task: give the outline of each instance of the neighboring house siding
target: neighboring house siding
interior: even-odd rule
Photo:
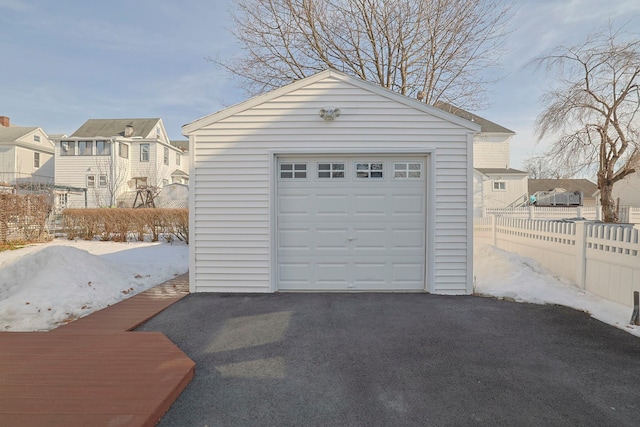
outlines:
[[[427,173],[428,189],[435,188],[433,194],[427,194],[428,211],[427,240],[427,262],[427,290],[442,293],[469,294],[470,230],[471,165],[470,152],[471,130],[356,86],[331,76],[199,129],[190,136],[191,167],[190,195],[192,214],[192,274],[197,291],[270,292],[272,279],[271,228],[272,215],[271,196],[274,190],[272,163],[273,153],[309,153],[388,152],[393,149],[401,149],[409,153],[430,151]],[[318,111],[327,105],[340,107],[342,117],[328,123],[318,117]]]
[[[15,155],[16,147],[14,146],[0,146],[0,182],[5,183],[13,184],[17,176],[16,169],[16,153]]]
[[[487,137],[480,134],[475,137],[474,144],[474,159],[473,164],[474,168],[508,168],[510,163],[509,159],[510,155],[510,151],[509,147],[510,143],[511,135],[506,135]]]
[[[16,177],[18,181],[31,181],[43,183],[53,183],[54,179],[53,160],[53,154],[48,152],[20,147],[15,147],[16,167]],[[34,153],[39,153],[39,167],[35,167],[34,160]]]
[[[117,154],[117,144],[112,146],[111,155],[73,156],[60,156],[60,141],[56,145],[55,185],[59,186],[79,188],[87,188],[87,208],[107,206],[111,203],[111,190],[116,196],[126,191],[126,185],[129,178],[129,168],[128,161],[119,158]],[[72,208],[85,208],[85,198],[84,193],[69,193],[67,207]],[[88,189],[87,180],[88,175],[95,176],[95,187]],[[107,175],[107,187],[100,187],[100,175]]]
[[[615,183],[613,187],[613,196],[614,200],[620,199],[620,205],[625,206],[640,207],[640,171],[626,177],[622,180]]]
[[[527,191],[527,176],[504,175],[505,176],[484,176],[482,182],[482,192],[484,196],[483,207],[488,209],[499,208],[503,208],[518,200],[523,200]],[[504,190],[495,188],[496,183],[504,182]]]
[[[23,129],[25,133],[16,139],[12,139],[8,141],[1,141],[0,150],[0,182],[4,182],[12,184],[19,183],[37,183],[52,184],[54,180],[54,158],[53,160],[54,147],[46,133],[41,128],[23,128],[17,127],[16,131]],[[34,160],[36,153],[39,156],[38,165],[35,164]]]

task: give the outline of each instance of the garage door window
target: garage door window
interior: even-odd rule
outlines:
[[[307,163],[280,163],[279,168],[279,175],[280,179],[307,179]]]
[[[319,179],[345,179],[345,163],[317,163],[317,173]]]
[[[383,172],[383,162],[356,162],[356,177],[360,179],[380,179],[384,177]]]
[[[422,176],[422,162],[394,162],[394,179],[420,179]]]

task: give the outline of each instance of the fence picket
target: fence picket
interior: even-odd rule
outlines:
[[[485,242],[509,251],[533,258],[557,274],[573,281],[575,285],[610,300],[630,306],[632,302],[630,291],[640,291],[640,229],[614,224],[597,224],[580,221],[574,222],[559,222],[547,220],[534,220],[521,218],[491,216],[489,227],[483,217],[474,222],[474,237],[477,242]]]

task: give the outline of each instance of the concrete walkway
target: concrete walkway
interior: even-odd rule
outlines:
[[[539,426],[636,426],[640,417],[640,339],[590,318],[587,314],[563,307],[522,304],[477,297],[450,297],[421,294],[294,294],[236,295],[194,294],[186,297],[138,329],[163,332],[197,363],[195,377],[159,424],[163,426],[462,426],[470,425]]]

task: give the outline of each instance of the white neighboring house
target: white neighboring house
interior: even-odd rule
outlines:
[[[474,216],[481,216],[484,208],[502,208],[525,205],[528,201],[528,195],[527,172],[510,168],[510,144],[515,132],[484,118],[457,107],[440,101],[436,107],[481,125],[481,132],[475,136],[473,145],[474,189]]]
[[[41,184],[50,185],[54,183],[54,145],[45,131],[39,127],[28,127],[12,126],[8,117],[0,115],[0,184],[7,186]]]
[[[472,292],[472,143],[480,126],[465,119],[337,71],[327,70],[185,125],[182,131],[190,140],[190,290],[194,292],[357,291],[407,291],[446,294],[468,294]]]
[[[629,175],[620,181],[619,181],[614,184],[612,194],[615,201],[619,200],[619,205],[640,208],[640,165],[639,165],[636,172]],[[599,204],[599,192],[596,196]]]
[[[188,155],[181,149],[171,144],[161,118],[146,118],[142,119],[89,119],[70,136],[56,141],[55,145],[56,167],[55,182],[58,189],[58,208],[71,207],[105,207],[113,206],[131,207],[136,198],[137,192],[148,189],[155,193],[163,187],[172,183],[188,184]]]

